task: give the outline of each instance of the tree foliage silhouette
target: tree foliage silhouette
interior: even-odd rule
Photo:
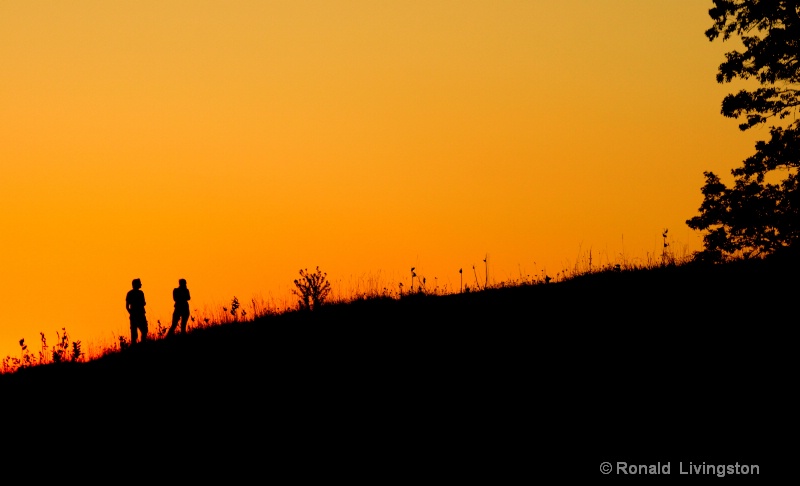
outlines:
[[[743,161],[743,165],[732,170],[734,185],[728,188],[714,172],[705,172],[704,199],[699,209],[700,214],[686,221],[690,228],[704,231],[704,249],[698,256],[707,260],[720,261],[734,256],[751,257],[769,254],[781,248],[791,246],[800,239],[800,195],[798,191],[798,167],[800,163],[800,120],[796,117],[800,99],[800,2],[793,0],[713,0],[714,6],[708,13],[715,23],[705,33],[709,40],[739,38],[744,49],[727,52],[724,61],[719,66],[716,78],[719,83],[728,83],[734,80],[755,80],[758,87],[728,95],[723,99],[721,112],[725,116],[742,120],[739,127],[742,131],[770,122],[770,140],[755,143],[756,153]]]

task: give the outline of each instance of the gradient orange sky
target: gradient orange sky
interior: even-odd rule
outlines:
[[[236,295],[246,308],[253,297],[293,304],[289,292],[299,269],[321,266],[341,296],[358,286],[409,284],[410,268],[441,287],[458,288],[460,267],[466,283],[473,284],[472,265],[483,281],[483,258],[489,254],[489,282],[500,282],[526,275],[554,275],[592,257],[595,265],[660,256],[662,230],[668,227],[671,249],[683,254],[701,248],[701,234],[689,230],[684,221],[698,213],[704,169],[724,176],[753,152],[754,140],[767,138],[767,128],[746,133],[720,114],[721,99],[735,87],[715,83],[716,68],[733,45],[706,40],[711,2],[692,0],[299,1],[82,1],[3,0],[0,4],[0,305],[0,357],[18,356],[21,337],[36,351],[41,330],[53,345],[62,327],[86,345],[129,334],[124,299],[133,278],[142,278],[151,328],[171,319],[171,289],[184,277],[192,293],[191,309],[219,309]]]

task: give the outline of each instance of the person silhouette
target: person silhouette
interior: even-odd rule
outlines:
[[[147,341],[148,325],[146,318],[145,305],[146,305],[144,293],[141,289],[142,285],[140,278],[132,279],[132,289],[126,294],[126,310],[129,312],[131,336],[131,344],[135,344],[138,339],[138,333],[141,333],[141,342]]]
[[[187,325],[190,314],[189,303],[187,302],[191,299],[189,290],[185,279],[179,279],[179,286],[173,290],[174,310],[172,317],[172,324],[166,336],[173,336],[180,320],[181,334],[186,332]]]

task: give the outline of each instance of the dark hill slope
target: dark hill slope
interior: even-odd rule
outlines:
[[[327,466],[352,472],[365,462],[394,470],[436,465],[442,475],[449,469],[489,477],[495,480],[536,457],[559,464],[576,457],[570,467],[595,479],[600,460],[698,458],[734,449],[746,460],[786,429],[786,405],[794,378],[792,329],[796,321],[798,259],[787,255],[761,261],[746,261],[717,266],[685,266],[587,275],[560,283],[497,289],[450,296],[413,295],[399,299],[372,299],[328,306],[311,313],[294,312],[245,323],[216,326],[168,341],[153,342],[87,363],[36,367],[0,377],[3,397],[20,397],[19,403],[51,403],[57,409],[66,407],[81,429],[101,435],[107,415],[159,433],[167,441],[241,453],[245,438],[264,441],[263,448],[289,461],[298,460],[295,451],[324,450],[337,460]]]

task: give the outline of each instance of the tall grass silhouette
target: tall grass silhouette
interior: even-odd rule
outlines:
[[[15,371],[21,368],[39,365],[83,361],[86,357],[80,340],[75,341],[71,341],[66,329],[62,327],[61,332],[56,332],[56,344],[49,348],[47,344],[47,339],[44,333],[40,331],[41,348],[37,353],[33,353],[25,342],[24,338],[19,340],[20,352],[19,356],[7,356],[3,359],[2,366],[2,372],[6,373]]]

